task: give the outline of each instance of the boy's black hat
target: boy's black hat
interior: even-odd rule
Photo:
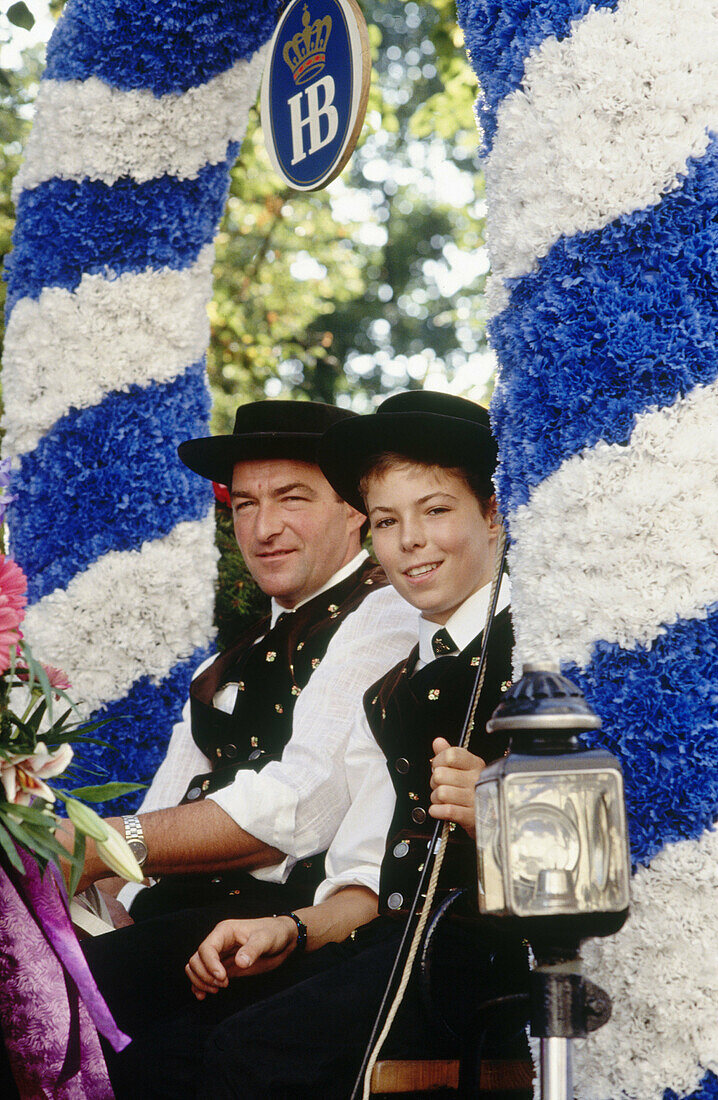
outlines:
[[[332,426],[323,437],[319,450],[319,463],[326,478],[339,494],[354,507],[363,511],[364,505],[358,486],[373,457],[388,452],[400,454],[408,459],[435,465],[459,467],[485,478],[487,496],[493,492],[491,480],[496,465],[497,445],[492,434],[487,410],[475,403],[449,394],[423,390],[400,393],[385,400],[374,414],[354,418]]]
[[[268,458],[283,458],[318,463],[318,444],[324,433],[330,426],[346,418],[359,418],[350,411],[318,402],[274,400],[267,400],[242,405],[237,409],[233,434],[186,440],[178,446],[178,454],[182,462],[192,470],[204,477],[230,487],[234,464],[244,460]]]

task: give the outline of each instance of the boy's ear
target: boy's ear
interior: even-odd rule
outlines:
[[[503,523],[503,520],[498,510],[496,495],[494,493],[490,499],[490,507],[486,517],[489,523],[490,531],[492,535],[497,534]]]

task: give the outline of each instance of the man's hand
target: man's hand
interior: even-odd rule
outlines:
[[[202,943],[184,968],[193,986],[192,990],[197,1000],[203,1000],[208,993],[214,993],[228,985],[230,978],[246,975],[255,975],[277,968],[291,953],[297,942],[297,926],[290,917],[281,916],[247,920],[227,920],[220,922]]]
[[[461,825],[471,837],[475,838],[474,787],[486,765],[484,760],[465,749],[450,746],[449,742],[442,738],[436,738],[433,742],[434,757],[431,762],[432,772],[430,783],[432,788],[430,814],[434,818],[453,821]]]
[[[115,928],[125,927],[134,924],[134,921],[122,903],[118,901],[115,895],[107,892],[103,887],[98,884],[97,889],[107,907],[108,913]],[[120,884],[124,885],[123,880],[119,879]]]

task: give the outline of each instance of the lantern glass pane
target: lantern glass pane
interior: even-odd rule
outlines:
[[[476,787],[475,805],[479,911],[483,913],[502,913],[505,909],[505,900],[502,868],[498,781],[479,782]]]
[[[505,870],[511,911],[519,915],[564,914],[621,911],[628,903],[628,882],[622,790],[619,773],[582,770],[510,775],[505,778],[504,789],[507,829]]]

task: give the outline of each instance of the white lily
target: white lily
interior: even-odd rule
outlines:
[[[50,803],[55,802],[55,794],[44,780],[57,776],[64,772],[72,759],[73,751],[69,745],[65,744],[52,751],[48,751],[44,742],[37,742],[35,750],[32,754],[9,753],[5,756],[0,756],[0,780],[4,788],[6,802],[18,805],[29,805],[33,799],[39,797]]]
[[[107,827],[107,839],[95,841],[97,852],[108,867],[120,876],[130,881],[141,883],[144,878],[142,870],[124,837],[112,827]]]

